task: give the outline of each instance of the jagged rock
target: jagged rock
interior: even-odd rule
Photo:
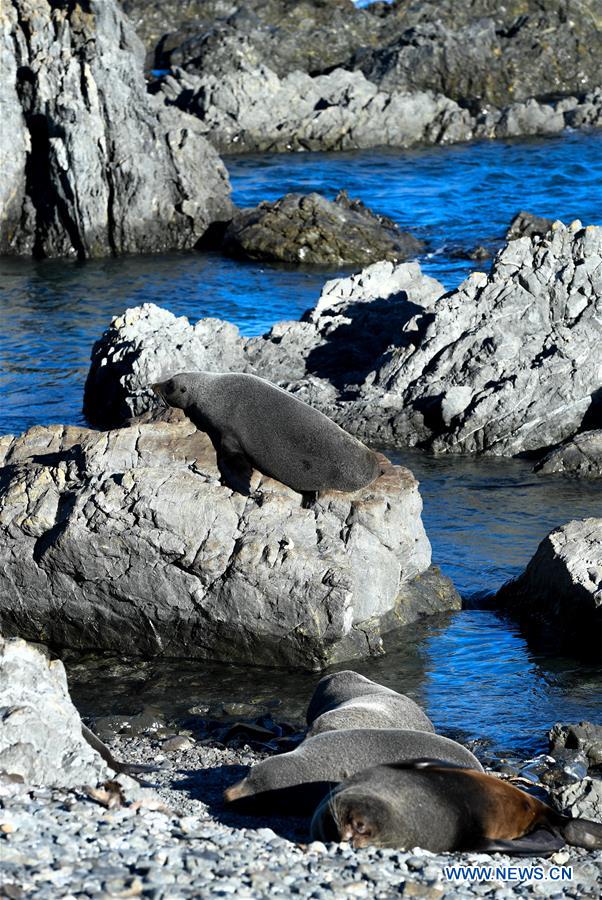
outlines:
[[[443,21],[437,17],[409,28],[387,45],[371,49],[361,48],[350,63],[352,68],[361,68],[367,78],[385,90],[433,90],[459,102],[473,101],[501,106],[514,102],[552,95],[568,95],[594,89],[600,85],[600,60],[602,56],[602,22],[598,0],[530,0],[523,4],[519,14],[507,10],[502,23],[499,17],[472,18],[465,22]]]
[[[419,253],[425,246],[408,232],[403,232],[395,222],[385,216],[375,214],[358,200],[351,200],[343,190],[332,202],[318,194],[288,194],[274,202],[264,201],[258,207],[239,211],[225,231],[223,249],[232,256],[261,260],[273,260],[338,266],[353,263],[363,265],[379,260],[400,260]]]
[[[0,150],[4,168],[0,198],[0,252],[20,255],[97,257],[107,255],[194,247],[213,221],[229,219],[231,212],[227,172],[211,146],[205,141],[198,121],[158,102],[147,94],[142,69],[142,47],[129,22],[113,0],[90,0],[85,4],[59,4],[46,0],[12,0],[0,18],[0,43],[5,69],[1,90],[3,117]]]
[[[315,309],[300,321],[279,323],[266,336],[244,341],[231,326],[206,319],[195,326],[148,305],[119,317],[95,346],[86,388],[86,412],[94,423],[117,423],[150,409],[156,402],[147,386],[162,375],[190,369],[249,371],[284,385],[373,445],[428,446],[438,451],[506,455],[541,452],[571,437],[597,415],[602,374],[599,354],[591,351],[602,341],[602,228],[574,223],[568,227],[558,222],[544,238],[519,238],[499,251],[489,275],[474,273],[450,294],[438,282],[423,276],[417,264],[376,263],[358,275],[327,283]]]
[[[599,656],[602,645],[602,519],[588,518],[581,520],[574,520],[553,530],[541,543],[526,569],[517,579],[506,584],[496,595],[496,602],[509,610],[528,625],[542,621],[552,625],[570,650],[592,649]]]
[[[561,474],[572,475],[584,478],[602,478],[602,430],[591,430],[579,434],[559,447],[553,450],[536,465],[534,470],[540,474]]]
[[[266,65],[248,66],[219,75],[207,74],[198,76],[176,68],[152,88],[169,107],[174,105],[198,117],[201,131],[221,153],[303,150],[343,150],[386,146],[409,147],[422,144],[453,143],[478,139],[559,133],[568,126],[602,126],[602,90],[554,101],[525,100],[502,107],[489,106],[471,111],[442,94],[429,91],[384,90],[366,79],[361,72],[338,69],[314,77],[299,71],[280,77]]]
[[[554,224],[554,220],[534,215],[528,212],[520,211],[513,218],[506,234],[506,240],[508,241],[523,237],[542,237],[548,233]]]
[[[578,724],[570,724],[564,725],[560,723],[555,724],[548,734],[550,745],[550,752],[554,754],[560,750],[571,750],[584,752],[591,766],[602,764],[602,725],[598,725],[585,721]]]
[[[471,139],[474,122],[469,113],[448,98],[428,92],[390,94],[381,91],[360,73],[336,69],[330,74],[313,77],[298,70],[282,78],[264,64],[255,68],[233,71],[220,76],[208,74],[201,77],[177,69],[163,79],[158,88],[159,94],[168,105],[174,105],[197,116],[204,134],[221,153],[263,151],[360,149],[381,145],[407,147],[423,143],[449,143]]]
[[[261,664],[316,668],[344,659],[381,652],[381,632],[416,618],[421,612],[459,607],[459,598],[447,580],[430,567],[430,546],[420,519],[421,501],[416,481],[408,470],[390,465],[374,484],[354,494],[325,493],[311,503],[282,484],[257,475],[252,496],[242,496],[221,485],[211,441],[186,419],[178,424],[146,424],[102,433],[71,427],[35,427],[19,438],[1,437],[0,526],[0,625],[5,631],[63,647],[104,649],[127,654],[198,657]]]
[[[445,290],[436,280],[422,274],[416,262],[395,266],[390,262],[379,262],[352,276],[327,282],[315,308],[299,322],[285,322],[275,325],[265,337],[243,339],[235,325],[214,319],[202,319],[193,326],[188,321],[152,304],[136,307],[113,319],[108,329],[94,346],[85,391],[85,412],[90,421],[104,426],[117,425],[151,411],[163,413],[158,400],[149,385],[179,371],[193,370],[250,372],[282,384],[287,384],[306,394],[315,388],[316,397],[304,397],[318,407],[330,408],[336,405],[337,390],[328,379],[346,377],[361,384],[392,340],[423,309],[430,308]],[[406,301],[409,293],[415,299]]]
[[[602,822],[602,779],[588,777],[574,783],[552,791],[552,798],[555,804],[560,811],[575,818],[583,818],[597,822]]]
[[[28,784],[71,788],[87,785],[94,786],[113,774],[100,756],[83,738],[81,720],[69,697],[64,665],[58,660],[50,662],[41,651],[21,640],[6,640],[0,635],[0,771],[20,777]]]

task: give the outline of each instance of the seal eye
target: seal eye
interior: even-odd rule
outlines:
[[[180,389],[180,393],[182,394],[186,393],[186,389],[185,387],[181,387]]]

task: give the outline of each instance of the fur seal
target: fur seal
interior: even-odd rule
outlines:
[[[301,493],[313,493],[326,490],[356,491],[374,481],[382,470],[376,454],[326,416],[284,390],[257,376],[237,373],[222,374],[197,372],[176,374],[167,380],[152,386],[156,394],[169,406],[182,409],[197,427],[208,434],[216,450],[218,466],[223,478],[243,485],[243,492],[248,493],[253,468]]]
[[[265,813],[274,811],[297,815],[311,815],[320,801],[327,795],[332,787],[359,771],[378,764],[409,760],[427,756],[483,771],[480,763],[470,751],[453,740],[424,731],[393,729],[368,728],[328,731],[304,740],[295,750],[268,758],[255,765],[244,779],[226,790],[224,795],[227,802],[241,801],[240,806]]]
[[[419,847],[434,852],[479,850],[527,855],[550,853],[567,843],[590,849],[602,847],[602,824],[563,816],[541,801],[497,777],[473,770],[444,764],[437,760],[415,760],[406,763],[376,766],[362,771],[338,786],[321,803],[314,814],[311,825],[312,839],[350,842],[356,847],[372,845],[408,849]]]
[[[375,682],[360,674],[350,670],[346,670],[325,676],[319,682],[309,704],[307,715],[308,737],[331,730],[362,728],[391,728],[435,732],[434,726],[422,709],[410,698]]]

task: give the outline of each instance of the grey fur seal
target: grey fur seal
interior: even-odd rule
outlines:
[[[168,406],[182,409],[197,427],[208,434],[216,450],[218,466],[226,483],[234,477],[236,487],[248,493],[252,470],[256,469],[301,493],[313,493],[326,490],[354,492],[368,485],[378,477],[382,469],[376,454],[326,416],[284,390],[259,377],[250,374],[197,372],[177,374],[151,387]]]
[[[582,819],[571,819],[558,813],[545,803],[497,777],[473,770],[444,764],[437,760],[418,760],[405,763],[377,766],[362,771],[338,786],[317,808],[311,823],[312,838],[331,841],[348,840],[356,847],[372,845],[408,849],[419,847],[434,852],[479,850],[489,852],[504,852],[519,855],[535,855],[550,853],[568,843],[589,849],[602,848],[602,825]]]
[[[365,768],[380,764],[414,759],[427,756],[482,771],[480,763],[470,751],[453,740],[424,731],[393,729],[369,728],[328,731],[304,740],[295,750],[268,758],[253,766],[245,778],[225,791],[224,795],[227,802],[244,801],[239,805],[263,812],[278,811],[298,815],[311,815],[317,805],[329,792],[332,787]]]
[[[351,670],[347,670],[327,675],[320,680],[312,697],[307,711],[308,737],[328,731],[359,728],[392,728],[434,732],[434,726],[422,709],[410,698],[375,682],[362,675]]]

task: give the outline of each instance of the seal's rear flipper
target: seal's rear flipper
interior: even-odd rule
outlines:
[[[538,829],[522,837],[512,840],[490,839],[484,839],[472,849],[478,852],[495,853],[501,853],[513,856],[533,856],[546,857],[564,847],[566,842],[563,838],[545,829]]]
[[[86,726],[82,723],[82,735],[88,743],[105,761],[115,772],[134,776],[140,773],[157,772],[159,767],[152,765],[121,762],[115,759],[106,745]]]
[[[590,850],[597,849],[602,849],[602,824],[584,819],[569,819],[564,821],[559,830],[568,844]]]

